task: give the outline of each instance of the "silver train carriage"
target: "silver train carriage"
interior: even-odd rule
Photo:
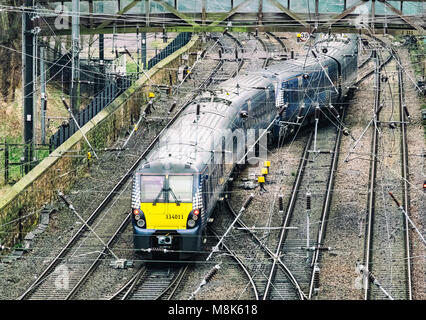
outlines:
[[[300,57],[296,60],[287,60],[262,70],[239,75],[222,83],[213,91],[204,92],[188,105],[180,116],[162,135],[158,144],[141,163],[133,176],[132,205],[132,218],[134,247],[149,258],[155,257],[157,252],[164,253],[172,253],[180,259],[190,258],[200,251],[202,234],[236,163],[244,158],[246,147],[240,152],[235,150],[238,139],[237,131],[243,136],[250,130],[258,130],[270,127],[270,136],[276,138],[290,133],[282,123],[297,122],[309,117],[317,106],[324,108],[339,102],[357,78],[357,36],[344,36],[338,37],[322,36],[306,57]]]

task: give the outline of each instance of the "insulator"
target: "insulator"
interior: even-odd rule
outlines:
[[[312,55],[315,57],[313,58],[317,58],[317,57],[316,53],[312,50],[311,49]]]
[[[302,104],[299,109],[298,111],[297,118],[298,119],[300,119],[303,111],[305,107],[305,106],[306,105]]]
[[[238,60],[238,49],[236,46],[235,51],[235,59]]]
[[[164,252],[164,249],[162,248],[154,247],[156,248],[151,248],[151,251],[154,252]]]
[[[168,112],[169,114],[172,113],[176,106],[177,105],[176,102],[174,102]]]
[[[294,50],[292,49],[290,53],[290,58],[293,59],[294,59]]]
[[[63,201],[66,205],[67,207],[71,207],[72,206],[71,204],[62,192],[58,192],[58,195]]]
[[[403,109],[407,118],[410,118],[410,113],[409,115],[408,109],[406,105],[403,105]]]
[[[283,200],[283,195],[279,195],[279,200],[278,198],[279,202],[279,211],[284,211]]]
[[[251,203],[254,197],[254,194],[251,194],[244,204],[243,207],[245,209],[249,208],[248,207]]]
[[[309,192],[307,193],[306,194],[306,208],[307,210],[311,210],[311,193]]]
[[[218,271],[220,267],[217,265],[213,267],[206,276],[205,279],[206,282],[212,281],[211,280],[217,272]]]
[[[256,28],[255,33],[256,37],[258,37],[258,28]]]
[[[397,205],[399,208],[400,206],[400,204],[393,194],[393,193],[389,191],[389,194]]]
[[[319,119],[320,108],[318,104],[315,109],[315,119]]]
[[[200,114],[200,104],[197,104],[196,107],[196,116],[198,117]]]
[[[389,128],[393,129],[397,128],[397,127],[396,123],[392,122],[389,124]]]
[[[333,105],[332,106],[330,103],[329,108],[333,115],[337,118],[341,117],[340,116],[336,109],[335,109]]]
[[[316,266],[314,268],[314,278],[313,282],[314,286],[315,287],[313,288],[318,290],[320,285],[320,268]]]
[[[378,115],[383,108],[385,106],[382,104],[380,104],[378,110],[377,109],[376,115]]]
[[[218,53],[219,55],[219,59],[222,59],[222,49],[219,49]]]

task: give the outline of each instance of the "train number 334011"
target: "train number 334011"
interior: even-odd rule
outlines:
[[[184,219],[184,216],[182,215],[176,214],[172,215],[174,214],[166,214],[166,219]]]

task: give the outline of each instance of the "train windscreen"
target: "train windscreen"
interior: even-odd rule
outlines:
[[[183,202],[192,202],[192,196],[193,176],[191,175],[180,176],[174,175],[169,175],[169,186],[170,190],[169,195],[169,202],[175,201],[173,194],[174,194],[178,201]]]
[[[165,181],[165,176],[159,175],[142,175],[141,178],[141,202],[145,203],[150,202],[157,200],[157,202],[164,202],[164,194],[163,189]]]

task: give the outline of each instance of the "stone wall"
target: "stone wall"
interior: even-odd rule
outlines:
[[[181,55],[185,52],[195,52],[199,50],[198,36],[193,36],[192,40],[185,46],[159,63],[147,72],[151,80],[150,82],[145,75],[140,79],[83,127],[66,141],[19,181],[11,189],[0,201],[0,243],[9,247],[13,246],[19,238],[19,228],[22,227],[22,235],[34,228],[38,221],[40,209],[46,204],[57,198],[57,190],[68,191],[74,183],[87,169],[87,159],[80,157],[69,157],[65,155],[79,151],[84,154],[90,150],[81,132],[84,132],[95,149],[108,147],[121,135],[128,131],[139,117],[141,109],[146,104],[151,82],[157,84],[169,84],[169,75],[171,71],[173,80],[176,81],[176,73],[169,69],[176,69],[183,63]],[[193,64],[197,55],[189,55],[189,64]]]

